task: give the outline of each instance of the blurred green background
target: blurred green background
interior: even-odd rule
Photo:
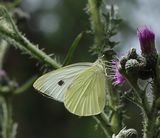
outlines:
[[[39,44],[40,48],[45,48],[45,52],[49,54],[54,53],[58,61],[63,61],[66,54],[75,37],[81,32],[86,31],[90,29],[88,16],[85,12],[87,1],[85,0],[22,0],[20,6],[30,17],[29,19],[18,22],[18,26],[23,33],[35,44]],[[14,97],[13,104],[13,117],[16,122],[18,122],[18,131],[17,138],[88,138],[104,138],[103,132],[96,124],[92,117],[82,117],[80,118],[71,114],[65,109],[63,104],[44,97],[31,87],[30,89],[21,94]],[[159,41],[158,32],[160,32],[159,23],[160,18],[157,18],[160,11],[156,6],[160,6],[160,2],[158,0],[154,0],[151,2],[148,0],[135,1],[122,0],[114,2],[119,6],[119,14],[122,18],[124,20],[119,29],[119,32],[115,39],[121,42],[115,49],[118,53],[118,55],[123,55],[129,48],[134,47],[139,48],[138,40],[136,36],[136,30],[139,25],[147,25],[151,26],[157,35],[157,42]],[[28,55],[20,54],[22,52],[11,47],[7,53],[4,67],[10,77],[16,80],[21,85],[33,75],[40,75],[44,72],[41,68],[42,63],[37,65],[37,61],[34,59],[30,59]],[[72,62],[89,61],[95,61],[88,51],[92,43],[90,36],[88,34],[84,34],[82,39],[74,55]],[[133,118],[127,120],[128,127],[133,127],[137,129],[140,127],[141,115],[138,109],[134,106],[128,103],[126,103],[128,115]]]

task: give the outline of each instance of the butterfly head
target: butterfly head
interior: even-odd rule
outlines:
[[[94,66],[96,66],[103,71],[105,71],[105,61],[101,58],[99,58],[95,61]]]

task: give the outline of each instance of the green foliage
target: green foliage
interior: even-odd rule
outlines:
[[[83,34],[81,32],[75,39],[70,47],[66,56],[63,63],[63,66],[68,65],[72,59],[74,53],[76,49],[76,48],[78,45],[81,39]]]
[[[117,30],[119,26],[122,21],[118,16],[117,14],[116,7],[115,9],[114,5],[106,5],[111,8],[108,9],[104,8],[106,9],[99,10],[99,13],[101,25],[103,29],[103,32],[101,34],[102,36],[100,37],[104,39],[102,40],[101,41],[101,45],[100,43],[98,47],[95,41],[94,45],[91,47],[90,51],[93,55],[97,55],[97,54],[101,53],[101,55],[105,55],[106,59],[107,58],[111,57],[116,54],[115,53],[113,49],[119,42],[117,42],[114,40],[113,39],[114,36],[117,35]],[[107,6],[103,4],[102,2],[100,7]],[[94,27],[92,24],[92,30],[94,34]],[[91,19],[91,22],[93,22],[93,19]],[[97,23],[96,26],[98,26]]]

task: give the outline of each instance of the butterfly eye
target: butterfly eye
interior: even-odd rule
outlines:
[[[58,83],[59,86],[62,86],[64,83],[63,79],[62,81],[61,79]]]

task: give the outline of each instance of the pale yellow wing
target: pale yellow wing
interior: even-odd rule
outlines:
[[[40,77],[34,82],[33,87],[42,93],[42,94],[54,99],[55,100],[62,102],[64,101],[64,94],[66,91],[68,87],[72,82],[75,76],[79,74],[82,71],[91,66],[92,66],[92,63],[89,63],[83,62],[81,63],[73,64],[56,70],[51,72],[47,73]]]
[[[64,95],[64,102],[65,106],[70,112],[79,116],[86,116],[95,115],[101,113],[104,108],[105,104],[105,94],[106,80],[104,71],[99,67],[97,66],[93,66],[86,69],[74,78],[72,82]]]

